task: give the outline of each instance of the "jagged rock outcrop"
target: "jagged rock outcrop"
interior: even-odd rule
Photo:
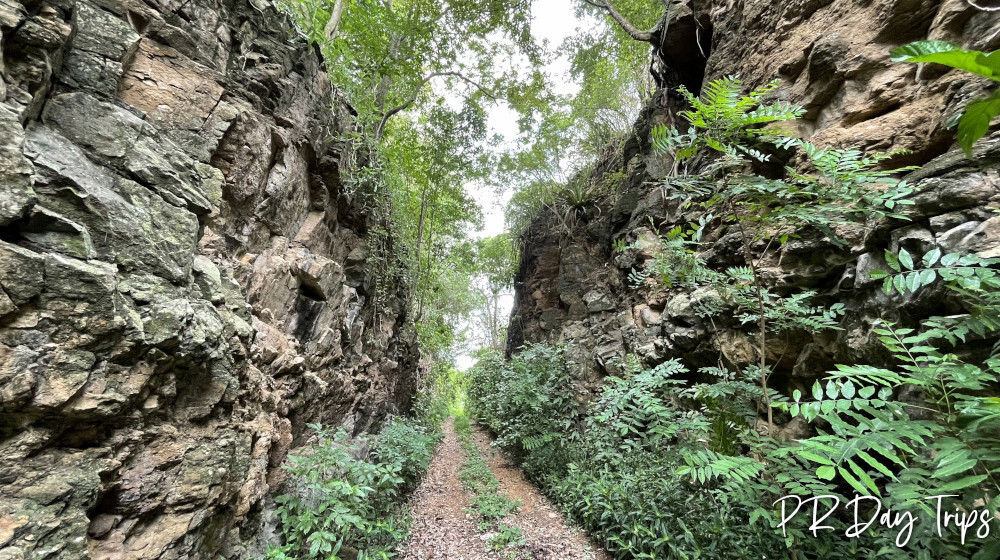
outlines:
[[[316,52],[290,35],[288,21],[266,0],[194,0],[187,2],[120,0],[0,0],[0,469],[0,559],[173,559],[246,558],[267,532],[268,497],[282,484],[281,464],[290,449],[303,443],[306,422],[321,422],[357,433],[375,428],[387,413],[407,411],[415,384],[417,353],[414,332],[404,327],[403,293],[373,301],[375,274],[369,266],[364,187],[348,187],[342,179],[353,166],[352,148],[337,139],[352,126],[349,108],[338,100]]]
[[[880,220],[838,232],[846,246],[841,248],[814,231],[770,251],[760,267],[775,289],[806,288],[818,291],[821,305],[841,302],[848,308],[840,331],[772,337],[766,351],[775,371],[772,385],[784,391],[806,387],[835,363],[878,362],[886,357],[871,333],[876,318],[911,324],[926,316],[964,312],[941,290],[924,290],[916,297],[886,296],[867,272],[884,267],[883,250],[903,247],[920,255],[937,245],[946,251],[972,251],[987,256],[1000,256],[1000,134],[981,141],[971,161],[954,147],[954,131],[945,124],[968,100],[984,91],[985,81],[939,67],[893,64],[888,55],[890,48],[921,38],[946,39],[986,52],[1000,48],[1000,17],[956,0],[929,2],[903,0],[779,2],[687,0],[673,3],[653,42],[659,60],[653,68],[666,89],[682,84],[694,89],[704,81],[737,74],[750,89],[780,78],[784,85],[771,95],[806,107],[805,117],[791,124],[797,134],[819,144],[875,150],[910,150],[890,163],[922,166],[908,175],[915,203],[905,211],[912,221]],[[697,308],[712,301],[711,287],[697,290],[633,288],[627,277],[652,257],[658,244],[656,233],[697,220],[698,210],[686,210],[656,186],[670,164],[649,145],[650,130],[654,125],[676,122],[677,98],[664,88],[644,110],[618,160],[599,163],[594,179],[602,181],[606,173],[625,171],[617,196],[570,213],[571,232],[550,226],[557,221],[542,215],[524,235],[508,348],[510,353],[526,342],[571,343],[581,379],[581,397],[600,386],[603,375],[620,372],[620,360],[632,353],[650,365],[681,356],[693,369],[723,363],[752,363],[758,358],[753,329],[740,326],[729,309],[706,318]],[[710,248],[701,255],[714,268],[745,265],[736,233],[717,228],[706,233]],[[612,241],[620,239],[639,247],[620,254],[613,252]]]

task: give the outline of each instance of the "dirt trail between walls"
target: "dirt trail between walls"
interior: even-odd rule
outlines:
[[[500,483],[500,490],[512,499],[520,500],[522,505],[517,513],[504,520],[506,524],[516,526],[521,529],[527,542],[522,548],[528,554],[521,557],[540,560],[612,560],[611,555],[591,543],[583,531],[568,524],[566,516],[528,481],[521,470],[511,463],[496,449],[491,446],[491,438],[483,431],[475,429],[475,438],[481,452]]]
[[[409,560],[612,560],[609,554],[591,544],[581,530],[569,527],[564,515],[524,478],[523,474],[490,445],[490,437],[481,431],[475,430],[475,439],[483,456],[499,481],[501,492],[522,502],[520,510],[502,520],[503,524],[519,528],[523,534],[524,544],[495,552],[488,550],[487,542],[491,534],[485,534],[478,529],[475,517],[467,512],[470,499],[462,487],[458,474],[466,458],[453,427],[453,420],[449,418],[443,429],[445,437],[437,450],[424,480],[414,495],[411,535],[402,558]]]

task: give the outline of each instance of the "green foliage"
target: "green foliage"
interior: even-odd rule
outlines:
[[[780,541],[768,530],[760,531],[746,525],[747,511],[740,507],[716,501],[709,493],[690,486],[674,474],[676,465],[663,459],[663,455],[645,454],[623,458],[619,462],[593,467],[575,463],[571,465],[568,474],[552,488],[553,496],[569,511],[571,516],[603,544],[618,559],[703,558],[729,558],[737,549],[741,558],[789,558],[782,553]]]
[[[523,457],[526,451],[535,451],[524,458],[530,463],[529,468],[536,467],[540,470],[548,470],[541,463],[557,468],[566,464],[567,442],[559,436],[568,432],[577,403],[565,388],[572,382],[566,367],[566,349],[534,345],[524,350],[508,365],[499,353],[492,353],[482,357],[468,373],[470,378],[468,393],[469,403],[476,403],[473,412],[476,419],[493,429],[498,435],[496,443]]]
[[[940,277],[954,289],[966,292],[1000,290],[1000,280],[995,269],[989,267],[1000,264],[1000,258],[984,258],[975,254],[945,253],[939,248],[934,248],[915,261],[914,256],[904,249],[900,250],[898,255],[886,249],[885,258],[889,270],[878,269],[871,272],[870,277],[874,279],[884,279],[883,288],[887,294],[913,292],[932,284]]]
[[[500,435],[496,441],[521,460],[527,474],[542,485],[565,510],[618,558],[725,557],[726,551],[738,547],[749,555],[770,556],[781,541],[768,528],[748,527],[745,521],[749,511],[744,505],[721,503],[709,492],[692,486],[677,471],[681,454],[702,449],[703,440],[722,447],[732,447],[755,414],[749,406],[730,407],[736,396],[760,389],[731,373],[719,384],[695,384],[692,388],[679,378],[688,372],[680,362],[670,361],[648,370],[631,360],[624,364],[625,375],[608,378],[600,397],[588,407],[573,399],[569,350],[535,345],[505,363],[498,358],[483,361],[471,371],[470,405],[475,414]],[[694,410],[682,410],[674,404],[680,400],[700,403]],[[717,430],[718,425],[734,426],[736,431]],[[537,383],[537,391],[523,390]]]
[[[784,451],[805,461],[819,479],[841,481],[858,494],[881,496],[891,508],[913,510],[931,518],[937,515],[929,496],[954,495],[946,507],[996,509],[999,487],[997,479],[1000,414],[995,398],[983,396],[983,392],[995,384],[1000,368],[1000,360],[995,355],[979,366],[940,350],[954,334],[940,319],[926,322],[922,330],[886,327],[874,331],[899,362],[898,368],[880,368],[869,366],[839,366],[823,387],[817,382],[808,401],[798,393],[789,407],[793,413],[800,411],[809,420],[820,419],[831,428]],[[911,548],[929,547],[950,558],[967,554],[969,545],[946,533],[943,538],[924,537]],[[892,401],[894,393],[905,387],[916,389],[919,399],[907,402]]]
[[[577,15],[586,22],[559,47],[558,53],[569,58],[571,75],[581,87],[572,95],[541,94],[531,97],[531,107],[516,103],[522,109],[521,130],[516,149],[500,160],[501,184],[514,186],[514,193],[506,211],[508,229],[516,239],[524,233],[531,222],[543,211],[554,214],[563,232],[569,233],[576,210],[614,196],[618,187],[625,183],[626,174],[620,159],[621,148],[631,135],[643,103],[655,89],[649,70],[649,44],[633,40],[596,2],[577,2]],[[663,15],[663,5],[657,0],[617,0],[612,3],[622,15],[637,25],[652,27]]]
[[[493,522],[503,518],[510,514],[515,513],[519,508],[521,504],[516,500],[512,500],[504,495],[496,493],[479,493],[474,496],[472,503],[472,508],[485,522]]]
[[[995,354],[980,365],[968,362],[941,348],[965,341],[967,336],[983,337],[1000,329],[995,294],[1000,283],[999,259],[987,259],[975,255],[945,254],[936,247],[917,260],[903,248],[896,254],[886,251],[886,261],[890,269],[872,271],[872,278],[883,278],[886,294],[915,292],[941,279],[977,312],[964,316],[927,319],[920,329],[883,327],[874,331],[896,359],[899,368],[889,369],[864,365],[840,366],[831,374],[824,390],[817,382],[812,391],[813,401],[800,403],[802,395],[796,393],[790,411],[811,420],[822,417],[834,431],[802,442],[803,449],[811,452],[807,459],[820,466],[816,474],[831,480],[838,475],[859,492],[879,495],[883,484],[888,495],[908,506],[917,507],[920,491],[941,494],[956,493],[966,507],[980,498],[992,510],[1000,488],[993,474],[997,467],[995,450],[1000,443],[995,437],[1000,415],[995,398],[981,394],[995,383],[1000,369],[1000,358]],[[917,389],[924,402],[899,403],[891,400],[893,393],[904,387]],[[886,467],[894,464],[903,470],[895,473]]]
[[[804,290],[783,296],[755,283],[755,272],[749,267],[731,267],[722,272],[707,267],[697,251],[701,244],[701,236],[706,223],[711,222],[715,216],[709,215],[701,218],[699,224],[691,224],[686,231],[677,225],[666,235],[657,233],[659,242],[653,257],[641,271],[634,270],[629,274],[634,287],[643,286],[651,277],[659,285],[666,287],[698,288],[703,286],[712,290],[695,304],[695,312],[702,317],[714,317],[724,309],[734,311],[734,316],[743,324],[760,324],[762,313],[769,332],[779,333],[797,329],[813,332],[838,328],[837,319],[845,311],[842,302],[824,306],[811,305],[816,296],[815,290]],[[634,244],[623,249],[637,248]]]
[[[781,103],[761,105],[763,98],[776,86],[777,82],[743,96],[739,93],[742,83],[733,77],[707,84],[705,99],[701,101],[686,93],[693,109],[681,113],[690,124],[688,132],[683,134],[672,128],[658,127],[651,132],[654,146],[672,156],[675,162],[674,175],[666,181],[665,187],[672,191],[671,198],[682,198],[703,208],[723,212],[719,217],[724,222],[741,224],[744,238],[751,241],[776,239],[784,243],[803,228],[815,228],[828,233],[833,241],[839,237],[831,233],[834,226],[849,224],[864,215],[902,217],[894,212],[897,206],[913,203],[904,197],[912,192],[905,182],[892,178],[901,169],[879,170],[875,168],[894,153],[865,154],[853,149],[820,148],[802,140],[783,136],[777,128],[756,128],[763,122],[772,123],[797,117],[803,112],[800,108]],[[773,158],[761,150],[788,150],[799,148],[812,166],[811,174],[786,167],[787,179],[770,179],[741,171],[748,162],[763,162]],[[698,157],[707,146],[722,156],[709,163]],[[724,173],[725,181],[712,180],[720,173]],[[705,166],[695,174],[696,164]]]
[[[827,521],[837,532],[814,534],[801,526],[782,526],[774,501],[785,496],[837,495],[845,504],[853,494],[879,497],[893,511],[912,511],[932,520],[936,515],[928,495],[956,494],[942,506],[948,511],[994,510],[1000,504],[997,467],[1000,462],[1000,399],[993,397],[1000,372],[1000,347],[987,354],[981,342],[1000,330],[1000,259],[932,250],[920,257],[905,250],[886,254],[886,269],[872,272],[891,298],[913,298],[923,289],[946,287],[967,313],[930,319],[909,328],[877,325],[874,331],[892,357],[884,365],[840,365],[806,395],[797,390],[790,399],[767,388],[769,365],[763,357],[759,363],[704,368],[695,376],[677,359],[647,369],[632,359],[618,365],[624,373],[606,378],[598,398],[577,398],[571,348],[531,346],[505,364],[497,355],[471,371],[470,409],[499,435],[497,441],[521,461],[526,471],[618,558],[727,557],[739,549],[742,557],[835,558],[877,557],[908,558],[970,557],[981,544],[978,560],[993,557],[1000,541],[964,542],[955,532],[938,536],[931,526],[918,529],[907,547],[897,547],[896,532],[875,527],[854,539],[843,538],[848,518],[835,516]],[[757,328],[758,348],[766,347],[766,337],[786,332],[836,330],[844,305],[822,301],[812,290],[770,289],[758,269],[767,255],[809,228],[835,241],[837,227],[853,225],[869,217],[899,219],[913,189],[881,167],[892,154],[867,154],[851,149],[821,148],[761,126],[798,115],[797,107],[761,104],[768,89],[739,96],[739,81],[727,80],[707,86],[707,95],[685,114],[691,128],[685,133],[660,128],[653,142],[679,162],[662,187],[667,195],[703,212],[698,222],[678,225],[658,236],[654,257],[631,275],[636,284],[686,289],[704,316],[731,315],[737,323]],[[739,237],[745,263],[722,270],[708,268],[702,256],[704,234],[722,226]],[[808,422],[812,434],[791,442],[757,430],[760,404]],[[777,179],[754,174],[755,165],[795,150],[806,162]],[[630,244],[619,239],[614,250],[648,249],[647,237]]]
[[[476,515],[480,521],[479,525],[482,530],[489,530],[496,527],[500,520],[517,511],[521,505],[520,500],[512,500],[500,492],[499,483],[494,474],[482,457],[479,447],[474,440],[468,417],[463,415],[456,418],[455,428],[467,459],[463,464],[459,474],[459,478],[465,490],[472,494],[470,511]]]
[[[425,98],[424,89],[432,79],[443,81],[473,102],[494,97],[516,84],[517,73],[501,65],[516,54],[526,55],[529,60],[537,60],[538,54],[530,33],[528,5],[517,0],[492,0],[474,3],[467,0],[415,0],[407,2],[384,2],[377,0],[344,0],[341,21],[333,29],[328,25],[337,1],[285,0],[282,5],[295,15],[301,31],[308,39],[318,44],[325,56],[331,77],[358,113],[362,126],[374,136],[379,136],[387,117]]]
[[[376,439],[369,458],[362,458],[361,448],[350,441],[342,429],[333,434],[321,425],[311,424],[316,433],[317,442],[304,454],[290,457],[286,468],[292,476],[292,492],[276,497],[284,544],[270,546],[266,557],[270,559],[312,559],[337,560],[345,546],[356,548],[360,559],[392,558],[397,545],[407,537],[409,522],[398,503],[404,493],[413,489],[429,464],[432,452],[439,438],[409,421],[397,418],[389,421]]]
[[[659,241],[654,258],[648,262],[642,271],[631,270],[630,278],[634,287],[644,285],[649,277],[666,287],[692,287],[701,284],[708,284],[719,280],[718,275],[705,266],[695,250],[699,246],[705,225],[713,220],[715,216],[709,215],[701,218],[697,224],[691,223],[686,229],[678,224],[664,235],[654,227],[653,230]],[[638,248],[637,242],[627,246],[622,239],[618,248],[619,252]]]
[[[526,541],[523,537],[523,533],[519,528],[506,525],[500,524],[497,531],[497,534],[488,541],[488,547],[496,552],[508,547],[514,547],[523,545]]]
[[[791,444],[744,430],[734,430],[745,449],[716,445],[684,455],[685,465],[677,470],[722,499],[732,499],[751,510],[751,519],[766,519],[776,527],[775,513],[763,505],[789,493],[807,497],[848,491],[881,497],[892,510],[921,510],[932,517],[927,495],[958,493],[960,507],[970,511],[978,500],[992,510],[998,490],[993,478],[996,445],[993,400],[981,394],[996,380],[996,357],[976,365],[940,348],[984,336],[1000,327],[997,260],[932,250],[918,260],[906,250],[885,253],[888,270],[874,270],[872,277],[883,280],[885,292],[910,295],[941,280],[958,295],[970,314],[926,321],[920,329],[876,329],[876,333],[900,367],[884,368],[863,364],[839,366],[823,384],[816,382],[810,399],[796,391],[791,402],[777,395],[765,396],[773,407],[808,421],[818,433]],[[765,255],[751,248],[762,241],[766,250],[778,247],[804,228],[815,228],[834,240],[833,226],[852,224],[867,216],[905,218],[896,212],[913,190],[877,166],[892,154],[865,155],[858,150],[822,148],[763,129],[749,129],[761,98],[760,91],[740,98],[734,81],[723,81],[685,115],[692,127],[687,134],[660,130],[654,139],[659,147],[691,166],[675,166],[676,176],[665,183],[690,204],[721,213],[721,221],[738,227],[747,266],[718,271],[706,270],[698,255],[698,242],[680,244],[667,236],[661,252],[645,270],[681,270],[689,288],[708,283],[744,324],[759,323],[759,346],[764,346],[764,333],[796,329],[817,330],[837,328],[836,321],[843,307],[813,305],[810,291],[771,293],[756,270]],[[770,158],[761,147],[768,144],[779,150],[798,149],[812,166],[807,170],[787,168],[785,179],[766,179],[746,171],[748,164]],[[929,532],[915,537],[911,550],[956,558],[969,549],[949,536],[935,540]],[[861,548],[891,557],[910,554],[889,545],[886,535],[875,530],[856,544]],[[786,542],[800,551],[824,548],[813,536],[793,531],[785,533]],[[764,374],[759,392],[744,391],[732,398],[754,400],[769,394]],[[777,120],[797,112],[779,105],[762,113]],[[717,161],[696,160],[705,145],[722,155]],[[904,387],[920,397],[904,401],[894,399]],[[697,242],[693,225],[685,234]],[[700,175],[684,174],[698,168]]]
[[[364,295],[376,310],[376,326],[367,332],[377,333],[383,315],[401,312],[396,303],[404,291],[411,295],[407,317],[415,323],[422,351],[434,359],[452,360],[467,342],[465,325],[487,306],[470,278],[479,275],[467,232],[481,220],[480,211],[465,187],[492,175],[496,167],[493,139],[487,137],[487,107],[506,97],[516,109],[530,112],[545,84],[536,69],[541,56],[529,30],[530,3],[519,0],[413,0],[389,2],[378,0],[281,0],[280,6],[293,15],[299,33],[319,47],[340,97],[354,110],[353,122],[343,128],[342,137],[329,140],[344,143],[346,156],[356,161],[344,162],[340,196],[366,216],[368,249]],[[497,328],[488,331],[497,338]]]
[[[780,82],[774,81],[746,95],[741,95],[742,81],[733,76],[707,83],[700,99],[681,86],[681,92],[692,109],[678,113],[691,125],[686,134],[670,133],[662,126],[653,131],[653,141],[655,146],[668,149],[672,143],[680,143],[684,145],[676,154],[677,160],[684,162],[692,159],[705,147],[726,154],[735,160],[740,160],[747,156],[758,161],[765,161],[769,157],[750,146],[758,138],[773,138],[779,134],[775,129],[760,126],[797,118],[804,113],[804,109],[780,101],[766,105],[762,103],[764,97],[778,87]]]
[[[413,413],[420,424],[427,430],[431,432],[439,432],[443,423],[449,416],[462,414],[464,410],[464,399],[468,378],[454,367],[451,363],[443,361],[437,361],[432,364],[430,371],[419,382],[417,393],[414,398]]]
[[[844,490],[881,497],[894,511],[909,509],[933,520],[929,495],[956,493],[967,510],[983,499],[992,508],[999,490],[993,481],[1000,455],[995,454],[1000,420],[999,400],[978,394],[997,379],[999,359],[991,359],[985,367],[972,366],[931,348],[927,341],[944,336],[947,331],[878,330],[878,334],[904,364],[899,370],[841,365],[824,384],[816,383],[810,399],[797,392],[791,402],[776,401],[775,406],[814,422],[822,418],[817,435],[789,443],[754,433],[757,410],[747,404],[759,399],[761,387],[725,370],[708,371],[718,380],[690,384],[685,366],[674,360],[648,370],[629,360],[623,378],[609,377],[601,395],[586,412],[566,409],[567,426],[543,446],[507,438],[507,448],[522,458],[526,471],[618,558],[713,557],[734,545],[766,557],[794,557],[781,542],[787,542],[800,558],[848,558],[880,552],[890,558],[965,556],[971,544],[961,544],[955,536],[918,533],[908,548],[896,549],[893,532],[874,529],[850,543],[841,537],[846,526],[842,520],[829,520],[840,533],[807,534],[800,528],[787,528],[787,538],[772,530],[779,520],[770,504],[781,495],[838,495],[845,502]],[[541,406],[520,402],[530,396],[507,392],[502,384],[498,392],[472,398],[473,410],[492,409],[493,426],[522,433],[534,431],[519,424],[518,412]],[[525,368],[572,368],[572,363],[551,359],[561,350],[533,347],[533,357],[515,368],[497,361],[474,373],[473,385],[484,379],[539,376]],[[893,391],[905,385],[920,387],[928,405],[893,401]],[[553,444],[564,445],[565,466],[532,458]],[[924,409],[941,413],[930,420],[910,415]],[[552,395],[540,394],[534,400],[547,401]],[[730,429],[718,431],[718,419]]]
[[[432,431],[413,420],[404,420],[397,417],[389,421],[375,439],[372,454],[373,461],[379,465],[399,465],[398,474],[402,481],[402,492],[414,490],[426,471],[432,458],[434,449],[441,438],[440,432]]]
[[[995,82],[1000,82],[1000,50],[987,53],[963,49],[957,45],[944,41],[918,41],[893,49],[890,54],[894,62],[924,63],[928,62],[946,65],[987,78]],[[972,157],[971,150],[974,143],[985,135],[993,119],[1000,114],[1000,90],[994,90],[993,93],[977,99],[968,104],[958,123],[958,142],[968,157]]]
[[[891,178],[891,172],[874,168],[893,154],[866,155],[857,150],[821,148],[804,141],[784,136],[772,124],[801,116],[803,109],[781,102],[765,104],[763,99],[778,86],[778,81],[742,96],[742,82],[732,77],[707,83],[702,100],[682,89],[692,109],[680,113],[690,125],[686,133],[662,126],[652,131],[653,146],[671,156],[674,165],[663,186],[666,197],[683,200],[686,208],[702,208],[708,215],[684,232],[676,227],[661,243],[659,254],[646,265],[646,271],[632,275],[641,280],[656,271],[665,285],[672,286],[675,277],[688,284],[712,284],[724,306],[734,309],[740,323],[756,326],[761,392],[767,412],[768,427],[773,426],[766,347],[768,335],[796,329],[815,331],[837,328],[837,319],[843,312],[843,304],[824,306],[812,304],[816,294],[807,290],[780,294],[768,288],[760,270],[768,251],[774,251],[804,230],[813,230],[838,244],[837,226],[849,226],[863,217],[904,217],[894,211],[897,206],[912,203],[904,197],[913,192],[904,182]],[[703,229],[715,220],[715,227],[732,226],[738,235],[744,266],[731,266],[723,272],[706,268],[697,254]],[[769,178],[754,172],[754,166],[773,159],[769,153],[799,149],[812,165],[808,173],[786,166],[786,178]]]
[[[473,281],[474,288],[477,294],[477,306],[474,315],[477,325],[476,339],[479,348],[502,352],[506,345],[507,323],[509,319],[504,302],[505,297],[511,295],[517,266],[517,255],[512,235],[504,233],[493,237],[476,240],[474,246],[474,257],[477,273]]]

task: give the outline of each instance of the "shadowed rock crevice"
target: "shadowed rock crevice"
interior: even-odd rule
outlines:
[[[705,77],[706,66],[713,47],[713,26],[707,3],[700,0],[690,0],[683,2],[674,2],[653,34],[652,40],[654,60],[650,70],[659,88],[673,88],[682,85],[691,92],[697,95],[700,91]]]

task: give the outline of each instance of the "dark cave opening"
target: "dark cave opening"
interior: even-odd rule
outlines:
[[[700,92],[705,76],[708,59],[711,53],[713,37],[713,26],[707,14],[691,14],[668,22],[662,30],[652,38],[653,48],[653,59],[650,70],[659,87],[672,89],[682,85],[689,91],[697,96]]]

